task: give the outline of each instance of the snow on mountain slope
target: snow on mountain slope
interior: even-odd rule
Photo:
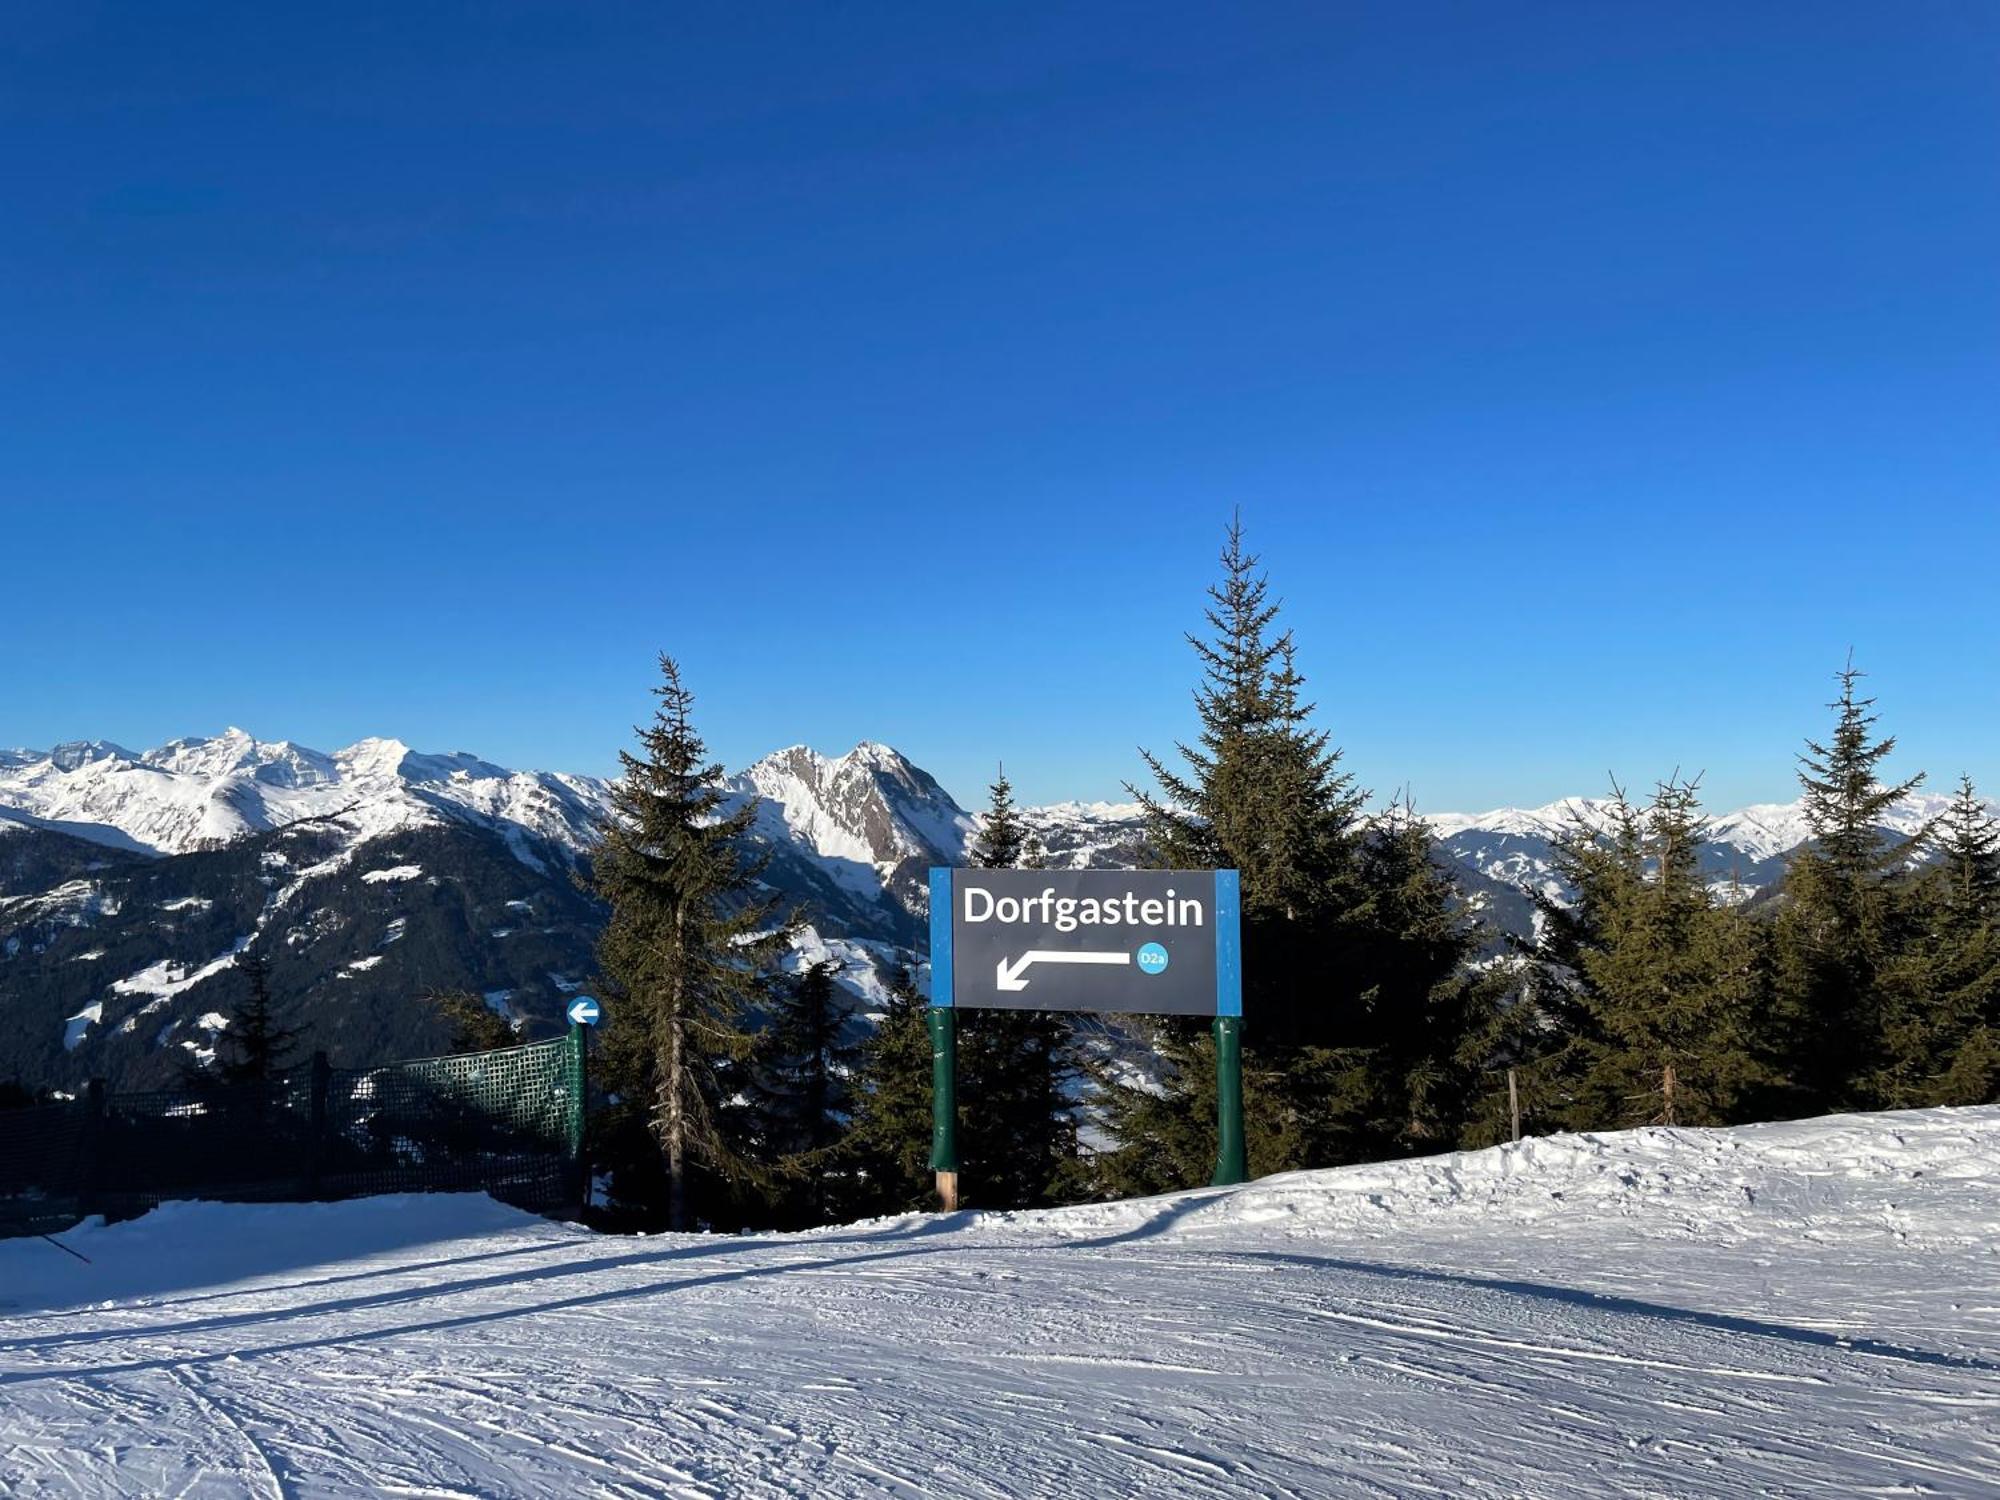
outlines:
[[[794,1235],[603,1238],[468,1198],[388,1199],[330,1205],[171,1205],[142,1220],[65,1235],[89,1266],[35,1240],[0,1242],[0,1386],[0,1491],[12,1494],[978,1496],[1436,1496],[2000,1494],[2000,1310],[1995,1304],[2000,1108],[1843,1117],[1726,1131],[1654,1130],[1531,1141],[1484,1152],[1267,1179],[1244,1187],[1036,1214],[917,1216]]]
[[[958,862],[975,830],[974,822],[929,775],[887,746],[866,741],[847,754],[833,759],[802,745],[775,752],[728,780],[732,792],[761,799],[763,831],[776,841],[790,841],[809,849],[855,889],[874,893],[902,867],[913,861],[925,864]]]
[[[19,751],[0,763],[0,809],[70,832],[105,830],[160,853],[186,852],[311,818],[334,818],[360,838],[448,818],[514,827],[564,844],[579,845],[604,806],[604,784],[591,778],[506,770],[468,755],[418,755],[397,740],[369,739],[330,755],[286,742],[262,742],[233,727],[217,737],[181,739],[139,755],[104,742],[60,746],[43,756]]]
[[[83,834],[102,843],[170,852],[213,846],[306,818],[333,819],[356,843],[399,829],[449,820],[499,830],[522,863],[539,870],[538,840],[577,853],[608,809],[608,783],[584,776],[510,770],[465,753],[420,754],[395,739],[368,739],[330,754],[233,730],[136,753],[105,741],[77,742],[46,752],[0,751],[0,830],[27,825]],[[889,746],[866,742],[837,757],[796,745],[767,756],[726,780],[729,799],[759,798],[757,832],[774,853],[768,879],[781,894],[805,904],[826,932],[906,946],[919,940],[926,904],[925,868],[965,860],[979,822],[927,773]],[[1554,839],[1576,819],[1602,831],[1612,806],[1606,799],[1568,798],[1540,808],[1428,815],[1444,853],[1465,872],[1473,903],[1502,929],[1525,931],[1531,916],[1522,888],[1564,897],[1552,856]],[[1780,878],[1785,857],[1809,836],[1799,803],[1751,806],[1714,818],[1702,865],[1716,889],[1744,897]],[[1068,803],[1022,809],[1052,868],[1127,866],[1143,858],[1141,810],[1134,804]],[[1916,795],[1899,804],[1889,821],[1894,832],[1913,833],[1941,810],[1946,798]]]
[[[1478,814],[1444,813],[1425,816],[1445,853],[1466,871],[1507,890],[1526,888],[1560,900],[1570,895],[1557,874],[1553,853],[1556,840],[1578,822],[1600,834],[1610,830],[1614,803],[1604,798],[1567,798],[1535,809],[1501,808]],[[1744,899],[1781,879],[1786,858],[1811,838],[1802,802],[1756,805],[1712,817],[1699,862],[1713,890],[1729,899]],[[1914,836],[1942,814],[1950,798],[1916,793],[1900,800],[1884,819],[1885,832],[1899,836]],[[1517,911],[1506,919],[1517,928],[1527,913]]]

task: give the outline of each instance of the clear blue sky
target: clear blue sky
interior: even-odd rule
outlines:
[[[1232,506],[1267,559],[1327,721],[1364,783],[1438,809],[1524,802],[1702,768],[1715,804],[1791,796],[1790,760],[1851,644],[1915,766],[2000,784],[2000,7],[1985,3],[1188,5],[64,4],[10,6],[0,73],[0,745],[101,735],[140,745],[228,724],[328,747],[374,732],[525,765],[604,771],[647,706],[655,651],[682,657],[714,750],[734,764],[783,743],[894,742],[970,801],[999,756],[1030,798],[1116,795],[1136,753],[1188,732],[1189,628]]]

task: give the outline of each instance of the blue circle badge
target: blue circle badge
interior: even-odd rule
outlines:
[[[1167,949],[1159,943],[1149,942],[1137,949],[1136,961],[1141,971],[1149,975],[1156,975],[1165,971],[1169,963],[1169,955]]]
[[[596,1025],[602,1013],[599,1004],[593,997],[581,996],[572,1002],[567,1009],[567,1017],[572,1023],[586,1025]]]

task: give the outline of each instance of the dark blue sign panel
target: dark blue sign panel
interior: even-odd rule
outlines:
[[[1241,1015],[1239,887],[1237,871],[994,870],[938,868],[931,871],[932,1005],[957,1007],[1207,1016]]]

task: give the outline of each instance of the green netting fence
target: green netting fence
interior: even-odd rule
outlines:
[[[192,1085],[177,1089],[111,1094],[94,1081],[78,1099],[0,1112],[0,1236],[51,1232],[92,1214],[127,1217],[167,1200],[310,1201],[404,1192],[481,1191],[534,1212],[574,1212],[583,1204],[586,1055],[582,1027],[561,1038],[493,1051],[405,1061],[362,1070],[331,1069],[321,1053],[309,1065],[267,1085]]]

